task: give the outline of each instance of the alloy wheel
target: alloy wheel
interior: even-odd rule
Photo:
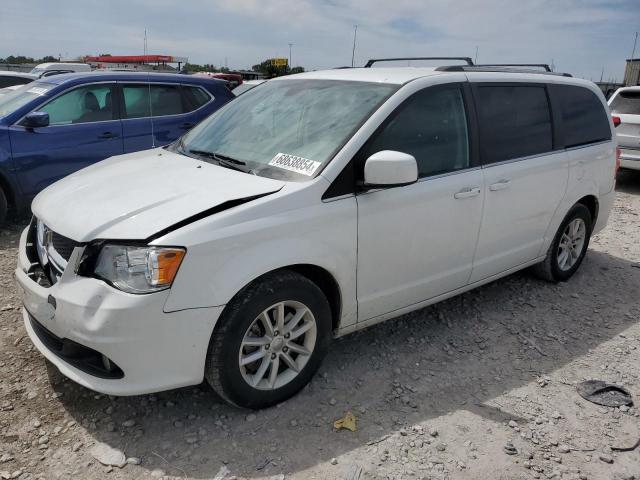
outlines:
[[[558,246],[557,259],[559,269],[563,271],[568,271],[574,266],[580,257],[586,240],[586,226],[583,218],[575,218],[567,225],[563,233]]]
[[[285,385],[297,377],[309,360],[315,346],[317,334],[317,326],[315,318],[307,306],[297,301],[287,300],[273,305],[262,311],[245,332],[239,351],[239,366],[244,380],[252,387],[261,390],[275,390]]]

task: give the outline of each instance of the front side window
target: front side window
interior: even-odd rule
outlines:
[[[113,105],[113,86],[109,84],[97,84],[77,88],[62,94],[38,109],[49,114],[50,125],[63,125],[115,120]]]
[[[392,118],[365,148],[360,157],[364,160],[374,153],[384,150],[393,150],[409,154],[415,157],[418,167],[419,176],[423,177],[455,171],[469,167],[469,143],[463,93],[459,87],[442,89],[433,88],[417,93],[403,104]]]
[[[551,115],[545,86],[521,86],[501,85],[499,86],[482,86],[478,87],[479,96],[477,100],[481,137],[481,149],[483,163],[492,163],[544,153],[553,150],[553,133]]]
[[[610,108],[612,113],[623,114],[629,114],[640,115],[640,91],[621,91],[611,100]]]
[[[569,85],[555,85],[559,100],[564,131],[565,147],[569,148],[612,139],[608,116],[602,103],[595,93],[584,87]]]
[[[247,92],[226,105],[186,134],[175,148],[180,153],[216,163],[215,157],[231,158],[243,164],[242,168],[255,174],[280,179],[300,181],[314,177],[375,110],[398,89],[397,85],[353,81],[306,79],[282,79],[268,82],[259,88]]]
[[[124,84],[122,89],[124,98],[125,110],[124,118],[132,118],[157,117],[184,113],[179,85],[164,85],[144,84],[128,85]]]

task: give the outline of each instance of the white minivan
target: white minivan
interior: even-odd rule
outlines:
[[[33,220],[21,236],[16,278],[24,299],[24,325],[35,346],[65,375],[90,389],[113,395],[139,394],[198,384],[205,379],[224,399],[240,407],[259,408],[282,402],[308,383],[328,350],[331,339],[439,301],[530,266],[549,281],[565,281],[575,273],[585,256],[590,236],[605,226],[615,197],[616,143],[606,101],[594,83],[561,75],[476,66],[445,66],[434,68],[358,68],[313,72],[273,79],[230,102],[170,146],[111,158],[66,177],[39,194],[32,204]]]

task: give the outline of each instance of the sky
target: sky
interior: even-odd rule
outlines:
[[[640,30],[640,0],[239,0],[17,0],[4,0],[0,12],[0,56],[21,55],[36,57],[52,55],[70,59],[89,54],[137,55],[143,53],[144,33],[147,29],[148,53],[187,56],[192,63],[206,63],[233,68],[249,68],[267,58],[289,55],[289,43],[293,43],[292,62],[309,70],[351,65],[354,25],[358,25],[354,65],[363,65],[368,58],[419,56],[475,56],[478,48],[478,63],[555,63],[556,70],[569,72],[577,76],[599,80],[604,67],[604,80],[623,78],[625,59],[631,57],[635,32]],[[635,56],[640,58],[640,39]]]

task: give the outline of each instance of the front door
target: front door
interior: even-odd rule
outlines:
[[[113,100],[115,84],[102,83],[78,87],[62,94],[36,109],[48,113],[50,120],[50,126],[38,128],[25,128],[17,123],[9,128],[13,156],[17,170],[20,185],[25,195],[31,197],[55,181],[87,166],[109,157],[123,153],[122,134],[121,124]]]
[[[471,160],[469,126],[465,105],[465,95],[462,85],[449,85],[428,88],[417,93],[403,103],[367,144],[357,158],[358,171],[367,157],[380,150],[395,150],[413,155],[417,160],[420,178],[417,183],[402,187],[371,190],[358,195],[358,265],[357,269],[358,319],[362,321],[418,303],[464,286],[469,279],[483,209],[482,172]]]

